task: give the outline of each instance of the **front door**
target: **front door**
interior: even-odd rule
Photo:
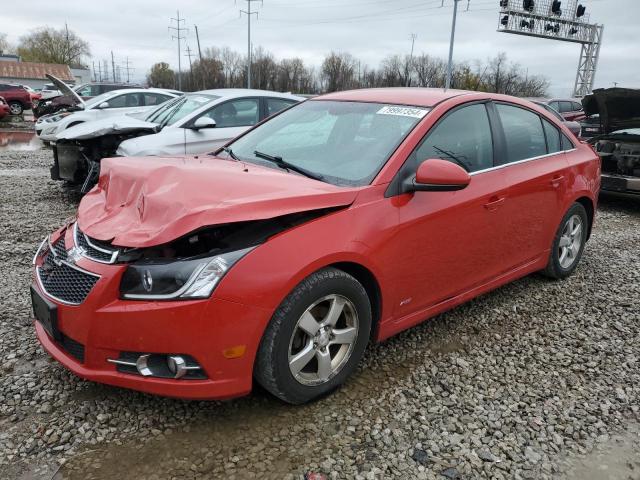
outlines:
[[[397,296],[396,315],[403,316],[434,305],[487,282],[504,270],[504,263],[501,255],[505,240],[505,206],[509,201],[503,169],[493,169],[494,163],[493,137],[485,104],[479,103],[458,108],[447,114],[434,126],[408,160],[415,165],[432,158],[439,158],[460,164],[472,174],[471,183],[464,190],[449,192],[417,192],[398,196],[390,199],[397,209],[399,217],[399,231],[396,237],[396,265],[393,270]]]

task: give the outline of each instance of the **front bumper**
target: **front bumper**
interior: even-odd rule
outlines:
[[[601,191],[610,192],[640,195],[640,177],[635,177],[616,174],[602,173],[601,178]]]
[[[78,305],[66,304],[48,294],[36,277],[34,288],[57,307],[57,327],[65,341],[54,340],[36,320],[37,338],[49,354],[76,375],[84,379],[159,395],[191,399],[226,399],[247,394],[251,391],[253,364],[263,330],[272,315],[270,311],[216,298],[188,301],[127,301],[118,298],[120,278],[126,267],[122,265],[108,265],[81,258],[76,261],[77,266],[100,276],[85,300]],[[107,359],[117,359],[124,352],[141,352],[153,354],[189,355],[198,362],[206,376],[205,380],[160,378],[122,372]],[[241,345],[245,354],[236,358],[228,358],[225,352]],[[63,232],[67,247],[74,245],[72,229]],[[36,267],[42,265],[42,258],[36,258]]]

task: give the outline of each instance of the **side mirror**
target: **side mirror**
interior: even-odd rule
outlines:
[[[460,166],[447,160],[437,159],[430,159],[422,162],[418,168],[415,177],[411,177],[404,182],[403,187],[403,193],[418,191],[455,191],[463,189],[469,185],[471,178],[468,172]]]
[[[195,121],[190,129],[197,130],[211,128],[215,128],[216,126],[216,122],[212,118],[204,116],[203,116],[195,120]]]
[[[100,109],[104,109],[109,108],[109,103],[107,102],[103,102],[98,105],[99,110]]]

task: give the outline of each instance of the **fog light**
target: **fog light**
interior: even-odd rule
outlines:
[[[189,355],[161,354],[153,354],[134,352],[121,352],[119,358],[115,359],[108,358],[107,362],[116,364],[118,372],[158,378],[191,380],[206,379],[207,377],[202,368],[194,358]]]
[[[174,376],[175,380],[181,378],[187,373],[188,369],[185,361],[183,357],[179,356],[167,356],[167,366],[169,370]]]

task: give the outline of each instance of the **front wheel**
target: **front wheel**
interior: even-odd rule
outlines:
[[[21,103],[19,102],[10,102],[9,105],[10,109],[10,113],[13,115],[19,115],[23,113],[23,107]]]
[[[588,216],[584,207],[578,203],[574,203],[564,216],[554,238],[547,266],[544,271],[544,274],[552,278],[559,279],[565,278],[572,274],[576,268],[582,255],[586,243],[589,224]]]
[[[257,381],[267,390],[284,401],[294,404],[305,403],[338,387],[356,368],[367,345],[371,329],[371,305],[365,289],[356,279],[342,270],[328,268],[316,272],[300,283],[285,299],[276,311],[264,335],[258,352],[254,374]]]

